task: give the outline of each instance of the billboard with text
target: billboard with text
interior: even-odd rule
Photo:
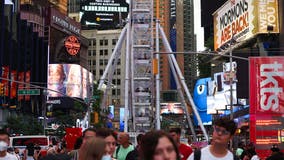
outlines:
[[[86,1],[81,1],[80,6],[80,21],[83,28],[88,29],[103,29],[101,30],[109,29],[122,28],[124,23],[125,24],[126,24],[126,20],[128,15],[129,5],[125,0],[84,0]]]
[[[273,144],[277,144],[282,152],[284,149],[284,91],[284,57],[254,57],[249,59],[250,71],[250,140],[255,143],[257,153],[262,159],[270,155],[270,148]]]
[[[261,1],[255,0],[229,0],[213,14],[214,20],[214,49],[216,50],[222,48],[228,44],[233,37],[238,42],[247,40],[260,33],[279,33],[278,10],[278,0]]]

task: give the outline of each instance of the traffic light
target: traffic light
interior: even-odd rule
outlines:
[[[4,94],[4,84],[2,83],[0,83],[0,96],[3,96]]]
[[[99,116],[98,112],[94,112],[94,124],[100,123],[99,122]]]

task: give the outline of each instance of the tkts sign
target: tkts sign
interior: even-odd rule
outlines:
[[[283,91],[284,85],[284,57],[256,57],[254,58],[250,58],[250,91],[251,113],[263,112],[268,113],[284,113],[284,89]]]
[[[280,150],[284,150],[284,89],[284,57],[254,57],[250,59],[250,124],[250,141],[255,143],[256,150],[260,158],[265,158],[271,154],[270,148],[272,144],[276,144],[279,146]]]

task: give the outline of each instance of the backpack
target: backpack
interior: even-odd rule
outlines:
[[[201,156],[201,150],[200,149],[196,149],[194,152],[194,160],[200,160]],[[239,158],[235,155],[233,154],[234,157],[233,160],[239,160]]]

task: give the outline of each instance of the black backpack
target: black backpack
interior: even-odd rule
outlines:
[[[196,149],[194,152],[194,160],[200,160],[201,156],[201,150],[200,149]],[[234,157],[233,160],[240,160],[237,156],[233,154]]]

